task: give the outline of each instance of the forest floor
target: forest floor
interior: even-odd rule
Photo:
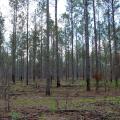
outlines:
[[[83,81],[79,82],[77,81],[73,84],[63,81],[61,87],[57,89],[54,82],[51,89],[51,97],[45,96],[45,82],[41,82],[36,88],[35,84],[29,84],[31,85],[27,86],[24,84],[19,82],[18,81],[16,85],[11,85],[9,89],[9,96],[10,94],[9,102],[10,108],[9,112],[5,112],[4,110],[8,103],[8,101],[6,101],[0,100],[0,120],[120,120],[120,88],[116,88],[115,89],[114,84],[109,84],[105,85],[107,86],[105,89],[104,83],[100,83],[100,87],[98,92],[95,91],[95,83],[92,84],[92,88],[90,92],[86,92],[85,86],[85,82]]]

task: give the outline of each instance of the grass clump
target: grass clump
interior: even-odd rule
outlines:
[[[19,120],[20,118],[20,113],[16,112],[15,113],[14,111],[10,113],[10,115],[12,119],[13,120]]]
[[[56,100],[53,98],[52,97],[48,98],[47,97],[45,98],[35,98],[37,99],[29,98],[20,98],[13,101],[16,108],[17,107],[22,106],[27,107],[31,107],[29,106],[34,107],[39,107],[37,106],[41,107],[42,106],[47,108],[51,111],[53,112],[57,110]]]

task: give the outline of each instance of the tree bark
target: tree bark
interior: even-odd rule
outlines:
[[[109,43],[110,57],[110,80],[112,83],[112,72],[113,74],[112,67],[112,53],[111,44],[111,40],[110,33],[111,35],[110,30],[110,9],[109,4],[110,6],[110,1],[108,1],[108,37]]]
[[[74,58],[73,53],[74,55],[73,50],[73,42],[74,34],[73,30],[74,32],[73,28],[74,30],[73,25],[73,0],[71,0],[71,34],[72,48],[72,83],[74,83]]]
[[[37,50],[36,46],[37,47],[36,43],[37,37],[37,33],[36,35],[37,31],[36,20],[36,10],[35,12],[35,28],[33,40],[33,82],[35,82],[36,76],[36,70],[35,66],[36,62],[36,48]]]
[[[47,76],[46,81],[46,95],[50,96],[50,76],[49,71],[50,73],[49,66],[49,35],[50,31],[49,26],[49,0],[47,0],[47,41],[46,48],[47,46],[46,60],[46,78]]]
[[[93,0],[93,9],[94,23],[94,33],[95,47],[95,55],[96,61],[96,65],[95,72],[96,70],[95,74],[98,75],[98,66],[99,68],[98,63],[98,49],[97,40],[97,36],[96,23],[96,14],[95,5],[95,1]],[[99,81],[100,80],[96,79],[96,91],[98,91],[99,87]]]
[[[118,67],[117,64],[118,66],[117,61],[117,42],[115,28],[115,20],[114,16],[115,12],[114,14],[115,10],[114,5],[114,0],[112,0],[112,20],[113,32],[114,46],[114,57],[115,55],[114,60],[114,70],[115,80],[116,84],[115,84],[117,88],[118,86],[118,81],[117,68]]]
[[[14,7],[14,17],[13,30],[13,35],[12,48],[12,79],[14,85],[16,81],[16,30],[17,16],[17,2],[16,0]]]
[[[29,52],[29,46],[28,43],[29,45],[29,41],[28,34],[29,34],[28,31],[28,26],[29,22],[28,24],[29,18],[29,0],[27,0],[27,64],[26,77],[26,85],[28,85],[28,69],[29,59],[28,61],[29,54],[28,56]]]
[[[56,40],[56,65],[57,71],[56,69],[57,74],[56,72],[57,78],[57,87],[60,87],[60,83],[59,72],[59,57],[58,44],[58,31],[57,18],[57,0],[55,0],[55,26]]]
[[[86,54],[86,80],[87,84],[86,89],[88,91],[90,91],[90,64],[89,51],[89,40],[88,27],[88,0],[84,0],[84,6],[85,4],[84,8],[85,12],[84,11],[85,15],[85,38],[86,52],[85,50]]]

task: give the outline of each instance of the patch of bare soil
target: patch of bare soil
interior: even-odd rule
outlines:
[[[15,110],[22,115],[21,116],[19,119],[20,120],[120,120],[120,113],[108,113],[103,111],[95,110],[58,110],[54,112],[49,111],[48,109],[43,107],[42,109],[42,107],[37,109],[33,107],[30,107],[26,108],[20,108]],[[9,116],[4,116],[0,118],[0,120],[11,120],[13,119]]]
[[[98,92],[95,91],[95,87],[92,87],[91,91],[89,92],[87,92],[85,87],[78,85],[61,85],[61,87],[60,88],[56,88],[56,86],[53,86],[51,89],[51,96],[54,97],[58,97],[56,96],[63,97],[67,97],[65,96],[74,97],[96,97],[103,96],[101,97],[106,96],[120,96],[120,89],[116,89],[110,88],[109,90],[105,91],[104,87],[100,87]],[[12,91],[11,95],[10,93],[11,97],[14,96],[22,96],[37,95],[43,97],[45,97],[45,89],[46,91],[45,85],[40,85],[36,87],[38,88],[34,87],[36,86],[30,85],[30,89]]]
[[[72,110],[63,110],[61,109],[53,112],[49,110],[49,108],[45,106],[37,107],[38,106],[26,107],[19,107],[17,105],[14,111],[20,113],[21,115],[19,120],[120,120],[120,108],[119,104],[114,104],[110,102],[104,103],[103,101],[101,102],[96,101],[98,102],[88,103],[81,103],[77,106],[78,108],[78,109]],[[96,93],[94,89],[91,90],[91,92],[86,92],[86,90],[80,86],[76,85],[78,86],[63,86],[59,88],[53,87],[51,90],[52,94],[51,96],[56,98],[58,97],[60,102],[60,100],[68,99],[68,101],[75,100],[82,98],[92,98],[112,96],[120,96],[120,90],[110,90],[106,92],[105,93],[104,89],[100,89],[100,91]],[[30,91],[13,91],[13,92],[10,97],[10,98],[11,104],[13,100],[26,97],[26,98],[31,99],[41,99],[45,97],[45,86],[39,86],[38,88],[34,88]],[[1,108],[4,108],[4,102],[1,102],[0,100],[0,120],[12,120],[12,119],[9,113],[11,112],[11,111],[8,113],[2,110],[4,109]],[[86,108],[84,109],[80,109],[81,107]]]
[[[97,113],[95,114],[88,111],[65,111],[63,112],[58,112],[51,114],[52,113],[48,113],[46,114],[47,118],[46,116],[47,120],[91,120],[96,119],[101,120],[102,118],[102,116],[101,115]]]

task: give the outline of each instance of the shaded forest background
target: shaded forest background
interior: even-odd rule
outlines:
[[[42,80],[46,81],[46,95],[50,95],[50,90],[52,81],[56,81],[56,86],[59,87],[61,86],[61,81],[63,80],[70,81],[72,85],[76,80],[86,80],[86,90],[90,92],[91,86],[91,80],[96,80],[96,91],[98,91],[100,86],[100,82],[103,81],[106,88],[108,82],[114,83],[117,88],[119,86],[120,68],[120,32],[119,19],[120,5],[119,0],[88,0],[79,0],[67,0],[66,8],[66,12],[62,14],[60,19],[58,21],[57,9],[58,11],[57,0],[53,1],[45,0],[35,0],[36,7],[31,20],[29,12],[30,10],[29,5],[31,1],[27,0],[10,0],[9,4],[11,8],[11,22],[13,26],[13,30],[10,34],[10,41],[6,43],[5,31],[4,22],[5,24],[5,19],[1,11],[0,18],[0,78],[1,84],[7,84],[11,83],[15,84],[18,80],[28,85],[34,82],[36,84]],[[49,4],[53,4],[55,9],[54,13],[55,19],[51,18],[49,10]],[[30,25],[33,25],[32,29],[31,30]]]

